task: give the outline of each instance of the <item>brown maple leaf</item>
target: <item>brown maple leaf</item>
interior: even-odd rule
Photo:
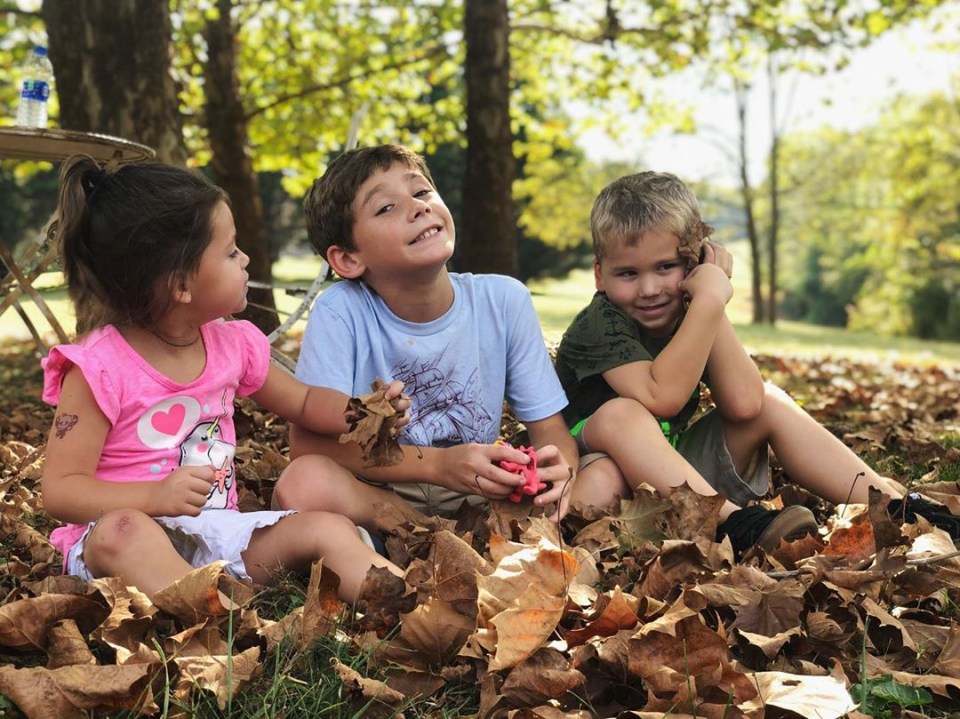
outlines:
[[[679,252],[686,262],[687,269],[691,269],[700,262],[703,245],[703,243],[714,231],[713,227],[702,222],[698,221],[683,235],[679,239]]]
[[[339,442],[343,444],[353,441],[361,447],[363,467],[380,467],[394,465],[402,461],[403,453],[396,438],[398,431],[395,427],[404,415],[396,407],[399,397],[389,401],[386,397],[388,385],[377,379],[372,384],[372,393],[358,397],[351,397],[344,413],[350,428],[349,431],[340,435]]]

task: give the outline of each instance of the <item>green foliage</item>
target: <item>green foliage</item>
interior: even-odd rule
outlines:
[[[959,105],[954,100],[937,96],[926,98],[900,98],[878,123],[852,134],[825,130],[789,138],[784,143],[784,174],[797,180],[785,195],[784,236],[791,238],[785,257],[800,257],[785,283],[787,294],[786,308],[797,317],[891,335],[908,335],[928,339],[957,340],[960,336],[960,241],[960,209],[954,201],[960,189],[960,162],[956,154]]]
[[[889,674],[872,679],[866,679],[862,684],[856,684],[851,687],[851,694],[855,700],[861,704],[860,711],[878,719],[888,719],[895,716],[894,707],[901,710],[913,707],[921,707],[931,703],[933,699],[929,691],[921,687],[912,687],[898,683]]]

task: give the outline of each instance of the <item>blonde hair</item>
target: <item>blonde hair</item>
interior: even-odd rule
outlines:
[[[677,235],[680,240],[680,251],[690,267],[699,261],[702,242],[713,233],[714,228],[702,222],[698,203],[693,192],[676,176],[668,173],[646,171],[619,178],[603,189],[594,202],[590,219],[595,259],[600,263],[610,242],[636,243],[645,232],[656,229]]]

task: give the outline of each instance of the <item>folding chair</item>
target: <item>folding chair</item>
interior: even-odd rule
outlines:
[[[267,335],[271,345],[271,357],[278,364],[292,374],[295,370],[296,364],[295,360],[275,345],[299,321],[306,315],[330,274],[330,267],[324,259],[319,270],[310,286],[306,288],[291,288],[284,290],[287,295],[294,296],[302,296],[300,303],[293,311],[288,313],[277,308],[278,315],[286,315],[282,322],[271,332]],[[253,281],[248,281],[250,287],[261,289],[275,289],[269,284]],[[250,305],[262,309],[271,309],[251,302]]]
[[[0,316],[12,306],[27,327],[41,353],[45,356],[47,352],[47,347],[40,333],[27,314],[20,302],[20,298],[25,295],[30,298],[47,321],[61,343],[69,343],[69,337],[40,293],[32,285],[57,259],[57,249],[47,226],[44,231],[36,235],[28,242],[22,243],[12,251],[0,240],[0,258],[2,262],[0,282]]]

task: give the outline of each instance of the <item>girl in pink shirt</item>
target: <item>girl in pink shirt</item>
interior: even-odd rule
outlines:
[[[232,575],[266,584],[277,568],[306,572],[317,558],[339,575],[341,598],[353,601],[370,566],[382,566],[399,575],[402,571],[369,547],[348,515],[351,504],[368,507],[378,502],[403,506],[393,495],[364,484],[330,460],[315,456],[291,462],[284,474],[309,473],[313,481],[333,483],[340,493],[327,512],[237,511],[235,456],[234,398],[248,396],[282,417],[327,434],[347,431],[343,413],[348,398],[341,393],[302,384],[269,362],[269,340],[249,322],[222,319],[246,308],[248,257],[237,247],[234,221],[224,192],[197,173],[161,164],[124,167],[108,174],[88,158],[76,158],[63,167],[58,212],[58,231],[69,292],[88,331],[76,344],[56,346],[44,362],[44,399],[58,407],[47,447],[42,489],[46,511],[67,525],[54,531],[50,539],[64,555],[64,572],[85,577],[118,576],[151,596],[197,567],[220,559]],[[397,397],[402,386],[395,382],[390,394]]]

